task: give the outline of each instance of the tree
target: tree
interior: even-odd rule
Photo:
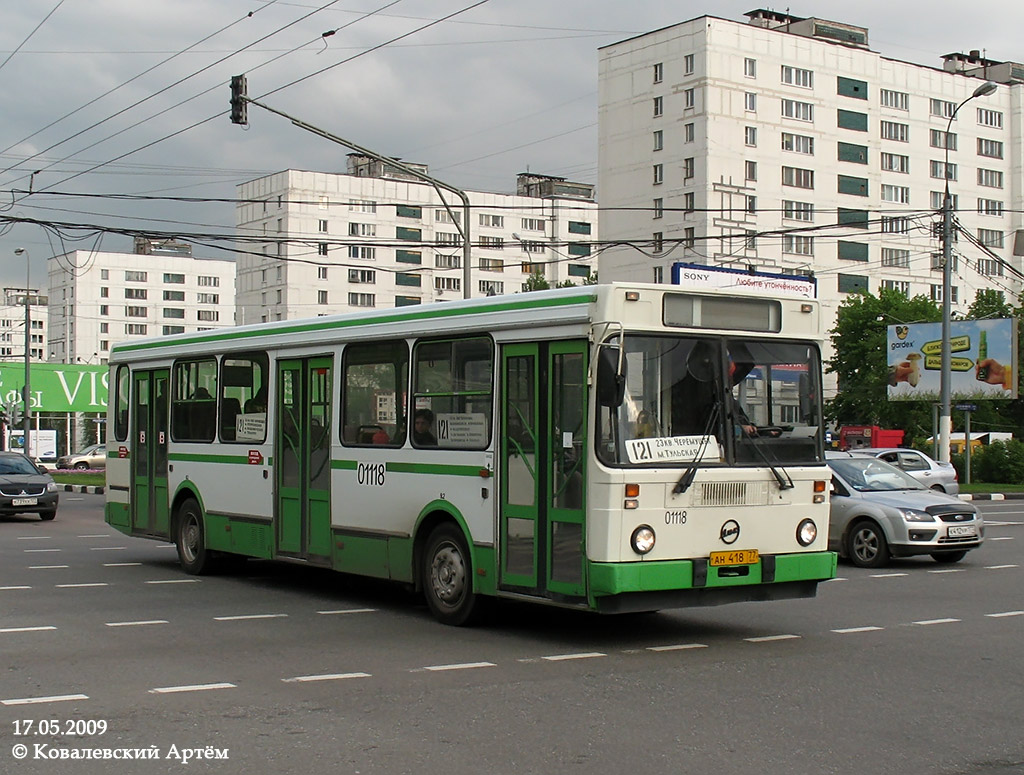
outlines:
[[[887,328],[889,324],[939,321],[942,314],[934,302],[920,295],[911,299],[899,291],[882,288],[877,296],[870,293],[851,294],[841,304],[831,333],[834,355],[826,364],[826,371],[837,375],[838,389],[836,397],[827,402],[826,417],[838,425],[856,424],[873,425],[906,430],[908,439],[931,435],[932,419],[931,405],[926,402],[888,402],[887,397],[888,375]]]
[[[526,292],[550,289],[550,284],[540,271],[534,271],[523,284],[523,291]]]

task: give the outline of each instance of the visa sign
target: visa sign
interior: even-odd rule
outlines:
[[[107,367],[102,365],[84,365],[32,363],[30,376],[31,404],[33,411],[60,412],[96,412],[103,413],[107,410],[109,373]],[[0,365],[0,402],[7,404],[21,404],[24,384],[24,364],[4,363]]]

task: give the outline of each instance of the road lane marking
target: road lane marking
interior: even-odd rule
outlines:
[[[28,569],[66,569],[71,566],[65,565],[43,565],[41,566],[29,566]]]
[[[42,549],[28,549],[22,550],[26,553],[33,553],[56,552],[60,552],[63,550],[59,548],[44,548]]]
[[[143,564],[140,562],[123,562],[119,563],[104,563],[102,567],[123,567],[136,566],[140,566]]]
[[[5,628],[0,629],[0,633],[16,633],[33,632],[53,630],[58,629],[54,626],[30,626],[28,627]]]
[[[223,682],[221,683],[215,683],[199,685],[189,685],[166,687],[156,688],[149,690],[149,693],[156,694],[166,694],[192,692],[237,688],[235,684]]]
[[[168,624],[168,620],[141,620],[139,621],[109,622],[104,624],[109,627],[117,627],[140,626],[151,625]]]
[[[1020,566],[1016,564],[1005,564],[1003,565],[984,566],[987,569],[1005,569],[1016,568]]]
[[[53,536],[20,536],[16,537],[16,540],[52,540]]]
[[[110,534],[89,534],[87,535],[81,535],[76,537],[83,539],[106,538],[115,537]]]
[[[681,650],[708,648],[707,644],[695,643],[689,643],[685,644],[678,644],[648,647],[647,650],[657,652],[663,652]]]
[[[199,579],[188,578],[186,579],[176,579],[154,580],[148,580],[143,583],[150,584],[167,584],[190,583],[200,583]]]
[[[495,667],[496,665],[490,662],[476,662],[472,663],[467,663],[431,666],[426,666],[421,670],[436,672],[456,670],[474,669],[488,667]]]
[[[105,582],[95,582],[91,583],[76,583],[60,584],[54,585],[58,588],[76,588],[99,587],[109,586],[109,584]]]
[[[1018,616],[1024,616],[1024,611],[1006,611],[1008,612],[1003,612],[987,614],[985,616],[993,618],[1013,617]]]
[[[546,656],[541,657],[541,659],[549,661],[562,661],[603,657],[607,656],[607,654],[599,652],[584,652],[582,653],[567,654]]]
[[[849,580],[848,578],[844,577],[834,577],[836,578],[826,580],[826,582],[844,582]]]
[[[4,591],[23,590],[31,589],[31,586],[27,585],[14,585],[10,586],[0,586],[0,591]]]
[[[125,550],[129,547],[123,546],[112,546],[108,547],[90,547],[90,551],[96,551],[119,550]]]
[[[924,626],[959,622],[962,620],[955,618],[942,618],[938,619],[916,621],[912,624]]]
[[[936,574],[953,573],[964,572],[965,569],[941,569],[939,570],[929,570],[928,573]]]
[[[284,682],[311,682],[352,679],[359,678],[367,678],[372,677],[370,673],[356,672],[353,673],[310,675],[280,679]]]
[[[832,632],[840,634],[848,634],[878,631],[884,630],[884,627],[872,626],[863,626],[861,627],[833,629]]]
[[[798,639],[803,636],[793,634],[779,634],[781,635],[762,636],[743,639],[748,642],[755,643],[778,641],[792,639]]]
[[[253,614],[251,615],[243,615],[227,616],[213,617],[215,621],[230,621],[253,620],[263,619],[284,618],[288,616],[288,614]]]
[[[871,574],[871,578],[890,578],[907,576],[909,574],[902,572],[891,572],[893,573]]]
[[[1015,537],[990,537],[985,540],[990,541],[1006,541],[1015,540]]]
[[[358,613],[365,613],[376,612],[378,609],[368,608],[356,608],[354,609],[331,610],[317,611],[318,614],[323,615],[336,615]]]
[[[23,698],[0,700],[0,704],[7,706],[39,704],[54,702],[85,700],[89,699],[88,695],[80,694],[62,695],[45,697]]]

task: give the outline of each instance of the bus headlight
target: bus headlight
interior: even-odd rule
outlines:
[[[656,539],[654,531],[649,525],[641,525],[634,530],[631,536],[630,542],[632,547],[635,552],[641,555],[649,553],[654,547]]]
[[[813,520],[809,519],[805,519],[799,523],[796,535],[798,543],[802,546],[808,546],[814,542],[817,536],[817,527]]]

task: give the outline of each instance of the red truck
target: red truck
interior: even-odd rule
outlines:
[[[883,429],[877,426],[842,426],[839,430],[839,445],[841,450],[854,450],[862,448],[877,448],[898,447],[903,443],[904,431],[900,430]]]

